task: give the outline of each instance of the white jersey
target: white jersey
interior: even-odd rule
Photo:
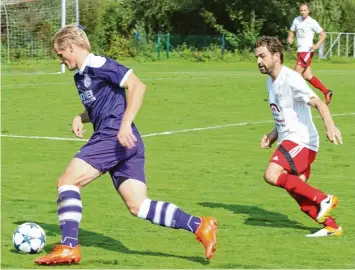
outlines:
[[[303,21],[302,16],[299,16],[294,19],[290,29],[291,31],[296,32],[297,46],[297,51],[300,52],[308,52],[312,49],[313,43],[314,33],[320,34],[319,33],[324,30],[322,28],[318,23],[318,22],[309,16],[304,20]]]
[[[289,140],[306,147],[314,151],[318,151],[319,145],[319,138],[317,130],[312,120],[311,109],[308,104],[311,98],[317,96],[308,85],[301,75],[293,70],[285,66],[283,66],[278,76],[274,82],[271,77],[267,80],[268,99],[278,133],[278,145],[284,140]]]

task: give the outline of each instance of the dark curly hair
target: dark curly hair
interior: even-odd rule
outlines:
[[[282,64],[283,62],[283,47],[282,43],[278,39],[274,37],[270,37],[266,36],[267,37],[263,37],[256,41],[255,45],[255,49],[256,48],[264,46],[269,50],[271,54],[279,53],[280,55],[280,60]]]

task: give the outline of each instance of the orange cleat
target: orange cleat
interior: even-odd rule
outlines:
[[[205,256],[207,260],[210,260],[213,256],[213,254],[216,250],[216,237],[217,225],[217,221],[215,218],[211,217],[200,217],[201,221],[201,223],[199,227],[196,232],[196,239],[202,243],[204,245],[205,249]]]
[[[35,263],[40,264],[48,265],[63,264],[68,264],[75,263],[75,264],[79,262],[81,258],[80,250],[80,246],[72,247],[64,245],[57,245],[52,252],[35,260]]]
[[[326,105],[330,105],[329,104],[331,101],[333,93],[331,90],[327,90],[329,91],[325,94],[325,97]]]

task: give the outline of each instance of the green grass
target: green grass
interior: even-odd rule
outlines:
[[[346,233],[342,238],[307,239],[304,235],[321,227],[301,212],[295,203],[284,190],[265,184],[262,175],[272,151],[259,149],[260,138],[273,127],[271,122],[149,137],[145,138],[147,162],[146,171],[150,198],[172,202],[188,212],[197,215],[213,215],[219,220],[218,249],[212,261],[208,263],[204,258],[202,245],[196,242],[194,236],[184,231],[158,227],[130,215],[115,191],[109,176],[104,176],[82,189],[83,209],[83,220],[80,227],[80,238],[83,256],[82,262],[69,268],[284,268],[355,268],[355,179],[354,175],[355,141],[355,115],[355,95],[354,64],[316,63],[314,73],[328,86],[335,91],[331,112],[347,114],[334,118],[344,137],[344,145],[335,146],[326,141],[321,119],[314,119],[320,133],[321,149],[312,169],[311,183],[325,191],[339,196],[340,204],[333,214]],[[137,118],[136,122],[142,134],[238,123],[272,120],[266,101],[265,76],[260,75],[254,63],[201,63],[161,61],[149,64],[126,62],[148,86],[145,102]],[[41,224],[47,235],[46,253],[52,249],[52,245],[61,239],[56,210],[56,180],[72,157],[84,142],[2,137],[1,222],[1,268],[43,268],[32,263],[37,255],[22,255],[15,252],[12,246],[11,235],[17,225],[28,220]],[[37,75],[25,76],[7,75],[2,77],[2,122],[1,133],[28,136],[73,137],[70,130],[72,117],[82,110],[73,82],[72,74],[68,72],[62,75]]]

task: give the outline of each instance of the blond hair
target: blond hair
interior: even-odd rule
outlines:
[[[90,43],[86,34],[83,30],[76,25],[72,24],[71,25],[67,25],[60,29],[56,32],[52,39],[52,45],[57,47],[58,49],[63,50],[67,49],[71,43],[72,44],[75,45],[79,47],[87,50],[90,51]]]

